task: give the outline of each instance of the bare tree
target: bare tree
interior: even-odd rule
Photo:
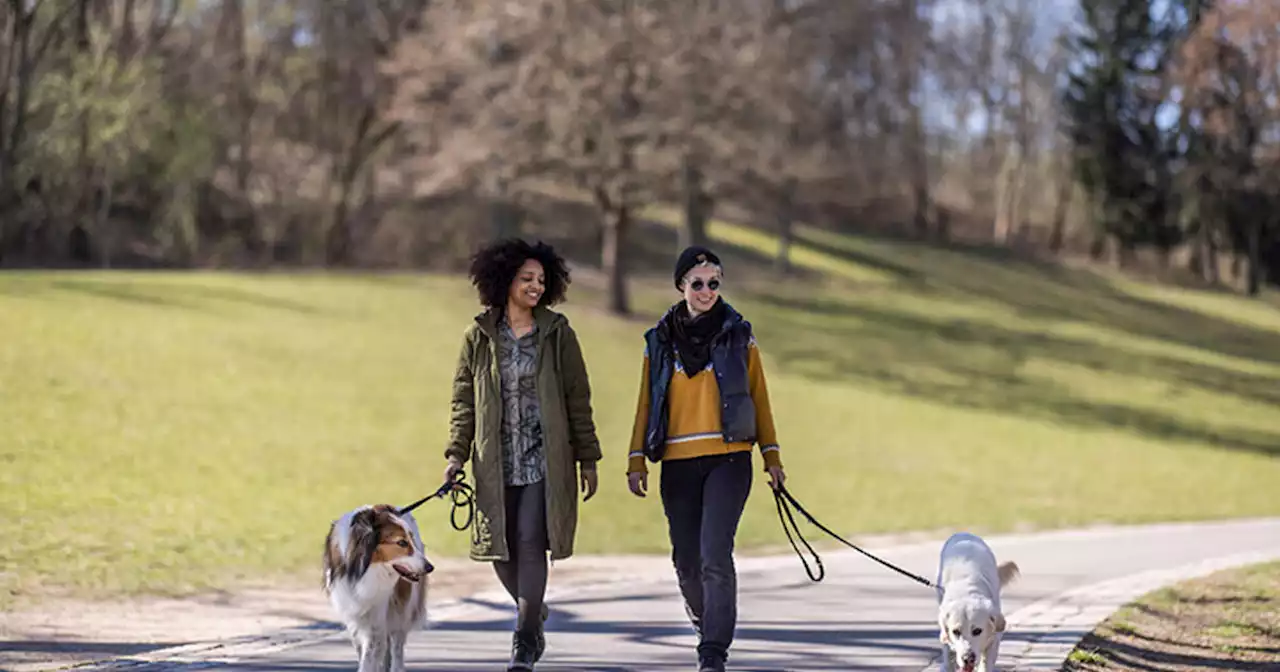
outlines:
[[[672,172],[677,154],[667,145],[667,121],[658,115],[658,74],[670,56],[670,34],[660,22],[661,3],[642,0],[537,0],[533,2],[444,0],[431,6],[422,22],[424,35],[408,40],[391,65],[402,85],[396,113],[416,145],[433,150],[423,173],[436,176],[429,184],[488,181],[499,191],[529,190],[550,182],[574,187],[587,196],[600,214],[602,265],[608,278],[610,310],[620,314],[630,312],[625,249],[635,213],[659,191],[660,175]]]
[[[1194,213],[1205,238],[1224,229],[1239,257],[1243,256],[1249,265],[1245,288],[1252,296],[1260,291],[1264,273],[1263,247],[1269,241],[1280,238],[1280,217],[1276,217],[1274,193],[1280,185],[1280,150],[1274,141],[1280,131],[1280,8],[1271,3],[1227,3],[1220,5],[1206,15],[1196,32],[1186,41],[1170,75],[1184,92],[1184,111],[1201,129],[1195,139],[1205,143],[1204,152],[1193,155],[1188,177],[1197,187]],[[1215,247],[1210,240],[1204,240],[1199,251],[1207,265]],[[1224,227],[1215,226],[1217,220],[1223,221]]]

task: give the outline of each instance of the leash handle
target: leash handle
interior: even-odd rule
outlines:
[[[794,518],[783,502],[789,504],[811,523],[836,540],[878,563],[915,581],[929,588],[935,587],[934,583],[925,578],[898,567],[866,551],[854,544],[846,540],[817,521],[791,494],[782,484],[775,492],[775,499],[778,504],[780,521],[784,510],[794,527]],[[807,542],[803,543],[817,559],[818,555]],[[783,526],[790,540],[790,534],[784,520]],[[809,572],[807,563],[804,564],[812,579],[813,574]],[[798,526],[796,532],[799,537]],[[805,561],[802,555],[800,560]]]
[[[814,582],[821,582],[825,576],[825,568],[818,554],[800,532],[799,527],[792,513],[784,504],[783,498],[779,491],[775,489],[774,496],[780,521],[790,544],[800,559],[807,575]],[[818,573],[815,575],[804,555],[800,550],[792,536],[792,529],[796,530],[795,535],[814,558]]]
[[[450,521],[456,531],[465,531],[474,521],[475,509],[473,488],[465,483],[466,477],[465,471],[460,469],[454,476],[452,480],[447,481],[433,493],[426,496],[409,505],[398,510],[398,515],[403,515],[412,511],[431,499],[442,498],[446,495],[450,495],[452,502]],[[466,509],[467,515],[464,522],[458,523],[458,509]]]

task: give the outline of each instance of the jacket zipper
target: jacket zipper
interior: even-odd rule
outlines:
[[[554,554],[549,551],[554,547],[550,525],[552,490],[550,483],[550,452],[547,441],[548,435],[545,422],[546,412],[545,406],[542,402],[543,392],[541,373],[545,363],[544,350],[553,340],[553,332],[557,331],[552,330],[548,333],[539,332],[539,337],[543,342],[538,344],[538,352],[535,367],[535,388],[539,398],[539,423],[542,434],[544,497],[544,508],[545,512],[543,524],[546,528],[548,544],[548,548],[545,552],[552,567],[555,561],[550,559]],[[577,492],[575,483],[574,497]],[[556,371],[558,376],[563,372]],[[573,476],[576,480],[576,471]],[[561,399],[561,405],[565,400]]]

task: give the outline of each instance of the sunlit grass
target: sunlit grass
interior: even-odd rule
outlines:
[[[100,593],[192,590],[260,574],[315,574],[325,527],[332,518],[360,502],[409,502],[438,486],[446,437],[450,383],[462,331],[478,308],[464,279],[418,275],[97,273],[9,273],[0,276],[0,574],[0,603],[53,590]],[[797,266],[838,278],[832,282],[754,280],[728,285],[728,296],[753,322],[763,351],[792,490],[826,524],[849,534],[949,527],[988,530],[1280,513],[1280,312],[1244,299],[1124,285],[1104,278],[925,247],[850,238],[804,229],[796,250]],[[577,552],[666,552],[665,521],[655,492],[645,501],[626,494],[623,474],[640,370],[643,323],[612,318],[592,307],[596,292],[576,286],[564,310],[582,337],[604,450],[602,493],[583,507]],[[762,477],[738,536],[744,553],[785,543]],[[448,528],[446,508],[433,502],[420,511],[434,553],[461,554],[467,537]],[[768,236],[718,222],[711,229],[718,245],[770,249]],[[669,285],[636,283],[636,303],[650,313],[671,300]]]

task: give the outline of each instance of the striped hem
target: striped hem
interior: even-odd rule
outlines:
[[[667,439],[667,445],[671,445],[709,439],[723,439],[722,434],[717,432],[702,433],[678,436]]]
[[[775,451],[780,451],[780,446],[776,444],[769,444],[760,447],[762,453],[766,452]]]

